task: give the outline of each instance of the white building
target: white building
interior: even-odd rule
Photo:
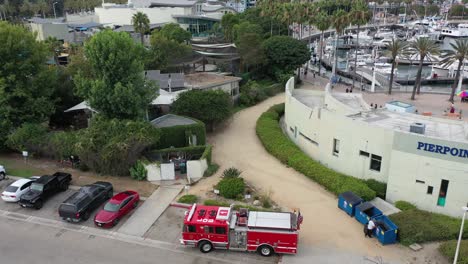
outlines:
[[[348,175],[364,179],[372,178],[387,183],[387,200],[394,202],[400,200],[408,201],[425,210],[456,216],[460,215],[462,206],[468,205],[468,123],[463,121],[442,119],[401,112],[390,111],[384,108],[371,109],[359,94],[347,93],[331,93],[327,91],[294,90],[293,78],[286,84],[285,113],[285,124],[288,135],[304,152],[327,167]]]

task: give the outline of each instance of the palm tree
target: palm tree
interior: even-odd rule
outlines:
[[[460,77],[461,72],[461,68],[464,62],[464,60],[468,59],[468,40],[456,40],[455,44],[452,43],[450,44],[452,48],[451,50],[445,52],[442,58],[441,64],[444,66],[450,65],[456,62],[458,62],[457,70],[453,85],[452,84],[452,89],[449,100],[453,103],[456,89],[458,85],[458,81]]]
[[[421,74],[422,70],[423,62],[426,57],[431,57],[431,56],[440,54],[440,50],[438,45],[433,41],[428,38],[424,38],[420,37],[416,41],[411,43],[410,46],[409,53],[413,55],[419,55],[419,64],[415,82],[413,89],[411,100],[415,100],[415,95],[417,91],[418,96],[420,92],[421,80]]]
[[[372,17],[372,15],[365,1],[361,0],[355,0],[353,3],[351,11],[349,14],[349,18],[352,24],[357,25],[357,35],[355,52],[354,75],[356,75],[357,65],[357,53],[359,45],[359,37],[360,27],[363,25],[367,24],[368,22]],[[353,76],[352,81],[352,88],[354,88],[355,84],[355,79]]]
[[[335,52],[335,58],[333,68],[332,77],[336,76],[337,62],[338,62],[337,55],[337,48],[339,35],[341,35],[348,24],[349,23],[347,14],[344,10],[340,9],[334,14],[333,19],[333,27],[334,27],[336,31],[335,42],[335,48],[334,46]]]
[[[330,18],[325,12],[321,11],[318,15],[315,16],[314,23],[317,28],[317,29],[321,31],[320,42],[319,64],[318,76],[319,75],[320,77],[321,67],[322,57],[323,53],[324,31],[330,28],[330,24],[331,20]]]
[[[391,95],[394,76],[394,70],[397,63],[397,56],[406,55],[407,47],[408,47],[407,43],[400,41],[397,39],[393,38],[391,43],[387,43],[386,46],[388,56],[390,56],[392,60],[392,66],[391,70],[390,79],[389,89],[388,93]]]
[[[141,44],[144,45],[144,35],[146,31],[147,33],[150,29],[149,23],[150,23],[149,19],[147,15],[141,12],[137,12],[137,13],[133,15],[132,19],[132,23],[135,31],[139,33],[141,38]]]

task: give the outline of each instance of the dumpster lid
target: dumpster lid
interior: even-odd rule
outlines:
[[[375,207],[372,203],[368,202],[364,202],[357,206],[357,209],[361,211],[362,212],[363,212],[372,208]]]
[[[353,193],[354,192],[349,191],[341,194],[342,197],[349,203],[355,204],[356,203],[362,201],[362,198],[361,198]]]

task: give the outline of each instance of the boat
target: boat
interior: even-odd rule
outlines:
[[[419,62],[420,58],[419,54],[412,54],[414,55],[404,56],[397,56],[397,58],[398,64],[405,65],[419,65]],[[423,61],[423,65],[433,65],[439,63],[440,59],[440,57],[436,56],[426,56],[424,60]]]
[[[392,39],[390,38],[385,38],[378,40],[374,40],[373,42],[373,46],[380,47],[378,48],[383,48],[387,46],[388,43],[389,45],[392,41]]]
[[[440,32],[441,37],[453,37],[455,38],[468,37],[468,24],[459,24],[457,28],[449,27],[445,27],[441,29],[441,34]]]
[[[444,65],[440,63],[436,64],[432,66],[431,71],[430,79],[443,78],[454,78],[456,75],[458,67],[458,61],[455,61],[455,62],[449,65]],[[462,66],[463,77],[468,79],[468,60],[465,60]]]
[[[391,74],[391,68],[392,64],[384,62],[377,62],[375,63],[374,64],[374,68],[376,72],[383,74]]]

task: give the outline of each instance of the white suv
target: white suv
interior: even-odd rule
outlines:
[[[5,179],[6,175],[6,172],[3,166],[1,164],[0,166],[0,180],[1,180]]]

